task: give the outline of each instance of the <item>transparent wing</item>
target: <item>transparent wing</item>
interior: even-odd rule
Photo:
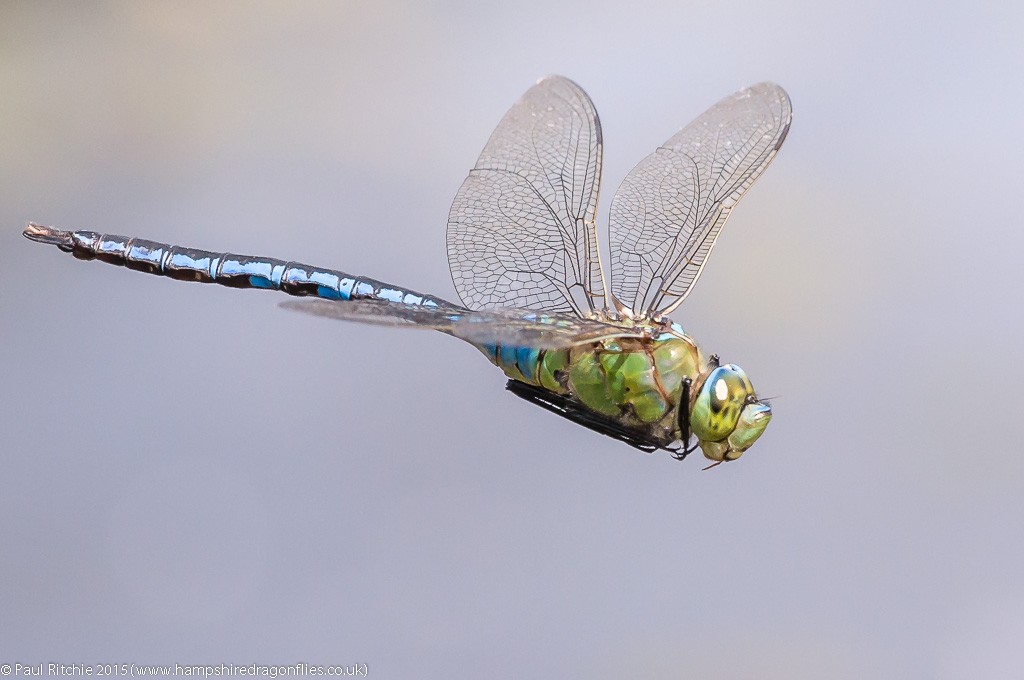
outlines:
[[[346,301],[342,302],[310,299],[283,302],[281,307],[328,318],[387,326],[439,330],[472,343],[545,348],[569,347],[613,336],[619,336],[638,333],[627,328],[581,318],[565,313],[546,313],[523,309],[469,310],[457,306],[435,305],[412,305],[375,300]]]
[[[504,115],[455,198],[449,216],[447,239],[449,265],[455,286],[464,304],[471,308],[518,307],[582,314],[604,307],[605,288],[598,254],[595,221],[602,156],[602,141],[599,118],[590,99],[578,85],[562,77],[548,77],[538,82]]]
[[[639,314],[649,316],[658,313],[668,314],[682,302],[699,276],[732,208],[775,156],[786,137],[792,117],[790,98],[779,85],[762,83],[740,91],[718,102],[638,164],[627,176],[614,196],[610,212],[610,237],[612,256],[612,290],[618,299]]]

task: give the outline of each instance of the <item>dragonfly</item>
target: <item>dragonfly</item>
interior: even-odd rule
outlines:
[[[701,273],[733,207],[774,158],[786,138],[793,117],[790,99],[780,86],[765,81],[721,99],[632,168],[614,195],[609,211],[610,279],[606,279],[595,225],[604,146],[600,121],[590,97],[570,79],[555,75],[539,80],[504,115],[454,198],[447,224],[447,260],[460,303],[346,272],[279,259],[220,253],[137,238],[29,224],[23,235],[85,260],[93,259],[160,276],[240,288],[276,290],[301,298],[283,303],[289,309],[329,318],[402,328],[432,329],[469,342],[505,373],[509,392],[592,430],[649,453],[664,449],[680,460],[699,448],[714,465],[736,460],[761,436],[772,416],[770,403],[758,397],[745,371],[706,352],[669,316],[684,302]]]

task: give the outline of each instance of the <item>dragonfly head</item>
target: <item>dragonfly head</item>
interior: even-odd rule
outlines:
[[[771,409],[768,404],[758,401],[753,386],[743,370],[731,363],[713,369],[707,376],[697,395],[690,412],[690,429],[697,436],[701,448],[706,458],[719,462],[735,460],[741,456],[762,434],[771,418]]]

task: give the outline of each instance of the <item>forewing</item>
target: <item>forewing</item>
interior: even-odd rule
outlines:
[[[335,301],[309,299],[283,302],[281,307],[328,318],[386,326],[438,330],[475,344],[499,344],[509,346],[548,348],[568,347],[609,337],[635,333],[626,328],[581,318],[568,313],[546,313],[523,309],[470,310],[459,307],[442,305],[410,305],[379,300]]]
[[[740,91],[718,102],[642,161],[627,176],[613,198],[610,214],[610,238],[612,257],[612,289],[616,298],[643,316],[671,312],[683,301],[699,276],[732,208],[777,154],[788,132],[792,115],[790,99],[781,87],[772,83],[762,83]]]
[[[601,170],[602,142],[599,119],[591,100],[578,85],[560,76],[541,79],[504,115],[458,193],[450,211],[447,235],[448,257],[453,281],[463,303],[471,308],[519,307],[582,314],[604,307],[605,291],[594,224]]]

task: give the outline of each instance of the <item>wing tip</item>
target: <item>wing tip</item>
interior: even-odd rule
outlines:
[[[561,86],[569,88],[575,94],[582,97],[590,109],[594,109],[593,103],[586,91],[575,80],[559,74],[548,74],[538,79],[533,87],[552,87]]]
[[[551,73],[540,77],[536,80],[535,85],[539,85],[551,83],[552,84],[560,82],[565,83],[570,83],[575,84],[572,80],[567,77],[560,74]]]
[[[779,137],[774,147],[775,152],[780,149],[788,134],[792,121],[793,114],[791,98],[786,90],[780,85],[772,81],[762,81],[738,91],[733,97],[742,98],[755,96],[770,97],[776,101],[781,107],[779,126]]]
[[[736,94],[756,94],[760,95],[772,93],[775,97],[783,106],[787,114],[787,119],[791,119],[792,115],[792,100],[787,90],[777,83],[770,81],[762,81],[741,90]]]

